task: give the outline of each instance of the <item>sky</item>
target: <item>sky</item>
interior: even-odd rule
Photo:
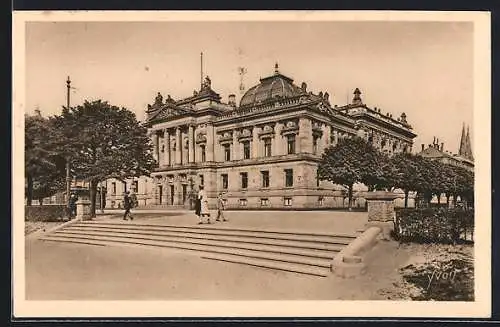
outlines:
[[[69,75],[72,81],[71,105],[79,105],[85,100],[101,99],[132,110],[141,121],[148,103],[153,103],[157,92],[179,99],[190,96],[200,86],[200,52],[204,53],[204,75],[210,76],[213,88],[226,101],[229,94],[236,94],[240,99],[238,67],[245,67],[247,72],[242,79],[246,89],[258,84],[259,78],[274,74],[274,64],[278,61],[280,72],[294,79],[294,83],[300,85],[304,81],[312,92],[328,91],[332,105],[342,105],[351,100],[353,91],[357,87],[361,90],[364,103],[398,117],[404,112],[417,135],[414,141],[414,150],[420,150],[420,143],[430,144],[435,135],[448,151],[458,152],[462,124],[470,125],[471,140],[473,145],[473,24],[465,22],[294,22],[29,22],[26,26],[26,110],[29,114],[38,108],[44,116],[60,114],[62,107],[66,102],[66,80]]]

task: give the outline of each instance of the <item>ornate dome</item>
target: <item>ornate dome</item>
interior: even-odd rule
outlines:
[[[240,101],[240,107],[254,105],[274,99],[279,98],[287,98],[296,96],[304,93],[306,91],[293,84],[293,79],[283,75],[278,70],[278,68],[276,64],[274,75],[260,79],[260,84],[252,87],[244,94]]]

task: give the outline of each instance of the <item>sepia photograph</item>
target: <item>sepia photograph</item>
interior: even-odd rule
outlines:
[[[268,12],[163,12],[14,12],[13,24],[13,238],[14,314],[21,316],[154,316],[158,317],[325,316],[489,317],[491,308],[490,63],[489,12]]]

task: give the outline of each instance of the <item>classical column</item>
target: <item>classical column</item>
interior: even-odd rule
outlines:
[[[159,136],[157,132],[155,131],[152,132],[153,150],[154,148],[153,153],[154,158],[158,163],[159,159]]]
[[[206,161],[211,162],[215,161],[214,160],[214,128],[212,124],[208,124],[206,128],[206,139],[207,139],[205,152],[206,150]]]
[[[259,156],[259,137],[258,132],[259,134],[260,128],[258,127],[254,127],[252,130],[252,158],[258,158]]]
[[[164,165],[166,166],[170,165],[170,135],[167,128],[164,131]]]
[[[299,151],[297,152],[306,153],[311,153],[313,152],[312,145],[312,136],[313,138],[312,131],[312,124],[310,119],[304,118],[300,118],[299,121],[299,143]]]
[[[176,130],[176,144],[175,163],[177,164],[181,164],[181,152],[182,144],[180,127],[177,127]]]
[[[188,162],[193,163],[195,158],[194,152],[195,154],[194,141],[194,130],[193,125],[189,125],[188,130],[188,143],[189,148],[188,157]]]
[[[331,143],[330,140],[331,136],[330,131],[330,127],[331,126],[327,125],[323,128],[323,140],[324,148],[328,148],[329,147]]]
[[[278,122],[275,126],[274,142],[272,148],[272,154],[275,155],[282,155],[286,153],[282,134],[282,130],[285,124]]]
[[[235,130],[234,129],[232,134],[233,136],[233,140],[232,159],[235,160],[239,160],[243,158],[240,156],[240,152],[239,150],[240,146],[239,146],[240,144],[237,137],[237,131]]]

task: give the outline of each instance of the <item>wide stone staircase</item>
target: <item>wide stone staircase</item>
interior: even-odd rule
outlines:
[[[331,263],[336,254],[345,246],[355,239],[356,235],[333,235],[325,233],[246,229],[214,225],[183,226],[160,224],[151,224],[140,222],[87,221],[74,223],[41,237],[42,241],[67,242],[101,246],[142,246],[183,250],[198,254],[203,258],[255,266],[317,276],[327,276],[331,274]]]

